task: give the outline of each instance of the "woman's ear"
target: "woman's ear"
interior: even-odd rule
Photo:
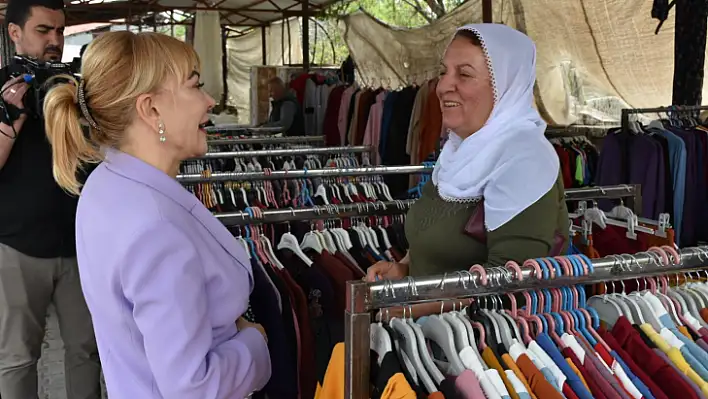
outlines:
[[[136,100],[136,109],[137,117],[150,126],[154,126],[156,129],[160,120],[160,116],[159,112],[156,107],[155,98],[153,94],[140,94]]]

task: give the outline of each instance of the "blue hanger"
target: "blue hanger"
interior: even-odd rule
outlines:
[[[600,320],[599,315],[595,309],[586,305],[585,292],[583,288],[583,301],[581,302],[583,306],[588,312],[591,316],[593,329],[597,330],[600,326]],[[590,258],[583,254],[577,255],[582,258],[585,263],[588,267],[588,273],[590,274],[594,273],[594,266]]]
[[[597,341],[587,328],[585,316],[580,313],[579,310],[575,309],[573,314],[575,314],[578,325],[578,330],[592,346],[596,346]],[[580,276],[584,275],[584,269],[579,260],[575,257],[570,257],[568,258],[573,266],[575,276]],[[584,306],[585,302],[585,288],[579,284],[576,288],[579,296],[578,300],[579,306]]]
[[[255,245],[251,238],[250,228],[247,226],[245,226],[246,237],[245,238],[246,241],[249,245],[249,249],[250,247],[252,257],[256,257],[257,259],[257,255]],[[246,207],[244,212],[248,213],[251,218],[253,218],[254,214],[252,209],[250,207]]]
[[[544,313],[549,314],[553,318],[556,325],[556,333],[560,335],[565,330],[563,320],[558,313],[552,312],[552,302],[553,298],[552,295],[548,289],[543,289],[541,292],[545,299],[544,304]],[[550,273],[546,264],[541,258],[536,258],[537,261],[541,267],[542,273],[545,279],[550,279]],[[541,320],[544,320],[544,317],[541,317]]]

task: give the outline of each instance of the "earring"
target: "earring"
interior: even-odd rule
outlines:
[[[158,129],[159,136],[159,140],[162,144],[163,143],[166,141],[165,131],[165,127],[163,123],[164,122],[159,122]]]

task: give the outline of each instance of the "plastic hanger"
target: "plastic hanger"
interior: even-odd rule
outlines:
[[[455,376],[459,376],[465,369],[463,364],[455,347],[454,334],[449,324],[440,317],[436,315],[431,315],[418,320],[418,324],[421,325],[421,329],[425,337],[436,343],[443,351],[450,364],[450,370]]]
[[[300,247],[296,237],[288,231],[288,232],[282,235],[277,247],[278,250],[287,249],[291,251],[307,265],[312,266],[313,262],[306,256]]]
[[[324,250],[324,249],[319,239],[313,229],[304,235],[302,243],[300,244],[300,248],[303,250],[307,249],[311,249],[315,251],[320,255]]]
[[[322,198],[323,201],[325,205],[329,205],[329,201],[327,197],[326,189],[325,189],[324,185],[320,184],[321,185],[318,185],[314,196],[317,197]]]
[[[388,332],[383,326],[381,320],[382,314],[380,310],[378,314],[379,318],[379,322],[371,323],[370,328],[370,347],[378,356],[378,364],[380,365],[386,353],[392,352],[393,348],[391,337]]]
[[[409,324],[405,322],[405,313],[402,319],[392,318],[389,323],[392,329],[399,333],[402,337],[402,349],[407,356],[415,370],[426,391],[431,393],[437,391],[436,385],[428,374],[428,373],[422,361],[418,347],[417,338],[413,329]]]

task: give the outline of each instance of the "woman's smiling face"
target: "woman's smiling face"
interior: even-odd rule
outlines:
[[[453,40],[448,47],[442,61],[440,78],[436,88],[441,107],[444,127],[453,131],[459,136],[464,139],[482,128],[486,123],[494,107],[494,91],[491,76],[485,55],[479,40],[470,31],[461,31]]]

